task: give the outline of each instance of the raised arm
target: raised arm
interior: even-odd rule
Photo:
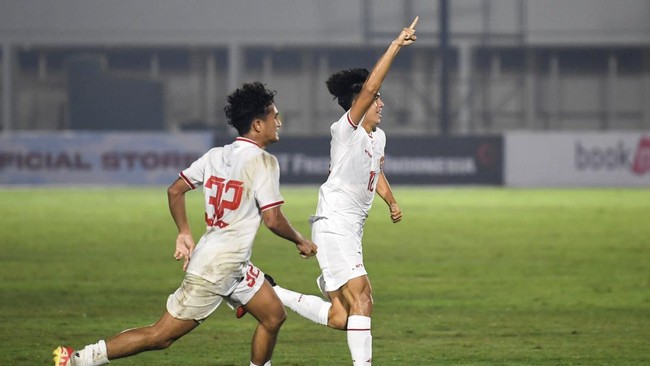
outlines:
[[[357,98],[352,104],[350,111],[350,117],[353,123],[358,124],[366,112],[373,102],[391,66],[393,61],[402,47],[414,43],[417,38],[415,35],[415,27],[420,17],[416,17],[410,26],[402,30],[395,40],[393,40],[388,48],[385,52],[379,59],[373,68],[365,82]]]

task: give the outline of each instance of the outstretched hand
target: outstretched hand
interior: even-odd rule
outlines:
[[[417,16],[408,28],[404,28],[397,38],[393,42],[401,46],[406,46],[411,44],[415,42],[417,38],[415,34],[415,27],[419,20],[419,16]]]
[[[180,234],[177,236],[174,257],[177,261],[178,260],[184,259],[183,267],[183,271],[186,271],[189,264],[190,259],[195,246],[194,240],[190,234]]]

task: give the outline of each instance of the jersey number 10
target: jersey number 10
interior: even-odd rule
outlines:
[[[367,189],[369,190],[367,191],[373,192],[374,190],[374,182],[376,178],[376,172],[374,171],[370,171],[370,175]]]

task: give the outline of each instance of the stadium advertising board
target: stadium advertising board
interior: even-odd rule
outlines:
[[[169,184],[178,176],[178,172],[186,167],[211,147],[212,137],[210,133],[189,133],[177,134],[149,132],[145,133],[71,133],[49,134],[17,133],[0,136],[0,184],[13,185],[86,185],[148,185]]]
[[[233,141],[233,136],[213,138],[210,133],[184,133],[180,134],[158,133],[77,132],[51,134],[17,133],[0,137],[0,184],[9,185],[166,185],[175,179],[179,172],[213,146],[219,146]],[[412,137],[389,137],[384,168],[392,184],[477,184],[500,185],[503,181],[503,145],[501,137],[456,137],[452,138]],[[329,137],[283,137],[280,143],[269,146],[269,151],[277,157],[280,164],[282,182],[292,184],[319,184],[325,181],[329,167]]]
[[[609,132],[605,133],[591,132],[559,133],[545,133],[514,132],[505,134],[506,158],[505,156],[506,186],[531,186],[618,187],[650,187],[650,132]]]
[[[390,182],[396,184],[474,184],[501,185],[503,181],[503,145],[501,136],[487,137],[394,137],[388,136],[384,169]],[[281,182],[292,184],[319,184],[325,181],[329,170],[329,153],[330,141],[329,137],[282,137],[280,142],[269,147],[269,151],[277,157],[281,168]],[[229,140],[217,139],[216,144],[223,144]]]

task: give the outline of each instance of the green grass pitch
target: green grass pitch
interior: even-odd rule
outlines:
[[[394,186],[404,214],[403,223],[391,224],[386,206],[378,197],[365,229],[365,261],[374,288],[373,345],[375,365],[650,365],[650,190],[588,189],[427,188]],[[167,210],[165,186],[152,188],[78,189],[0,189],[0,365],[49,365],[52,349],[60,343],[80,347],[128,328],[150,324],[162,314],[167,297],[183,279],[180,264],[172,259],[176,229]],[[233,311],[223,305],[204,324],[168,349],[114,361],[113,365],[248,365],[251,336],[256,323],[251,316],[236,321]],[[316,325],[290,312],[273,355],[274,365],[350,365],[345,333]],[[262,227],[255,243],[253,261],[285,287],[316,294],[317,261],[301,259],[293,245],[276,237]],[[286,214],[298,228],[308,235],[307,217],[315,210],[317,187],[283,187]],[[188,208],[196,240],[203,233],[201,193],[188,193]]]

